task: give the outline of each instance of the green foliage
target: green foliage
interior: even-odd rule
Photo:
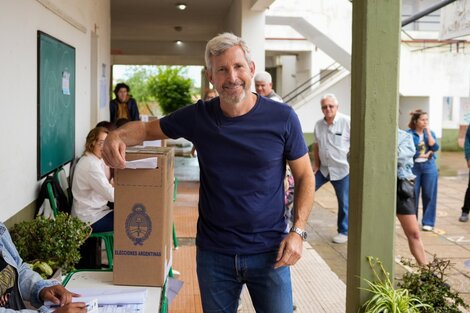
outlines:
[[[376,258],[368,257],[368,261],[375,276],[376,282],[374,282],[364,279],[370,287],[363,289],[368,291],[372,294],[371,298],[364,303],[362,307],[362,312],[367,313],[419,313],[420,309],[429,307],[429,305],[422,303],[417,297],[410,295],[408,289],[395,289],[391,282],[389,275],[385,270],[381,261]],[[377,272],[378,269],[381,272]]]
[[[183,67],[162,67],[158,69],[158,74],[149,78],[148,87],[157,100],[164,114],[168,114],[180,108],[192,103],[191,94],[192,80],[188,78],[184,78],[181,74],[182,74]]]
[[[456,313],[461,312],[460,307],[467,308],[469,307],[463,300],[458,293],[451,290],[450,285],[445,282],[445,272],[450,266],[450,260],[439,259],[435,255],[433,261],[424,266],[418,266],[413,264],[409,261],[402,260],[403,263],[415,269],[416,271],[405,273],[402,279],[403,280],[397,284],[401,288],[406,288],[413,295],[419,298],[424,302],[432,306],[423,310],[420,312],[433,313]]]
[[[132,66],[127,69],[125,73],[128,78],[125,82],[131,89],[130,93],[136,100],[138,104],[151,102],[155,100],[154,96],[151,92],[148,87],[148,83],[150,78],[157,73],[156,66]]]
[[[53,268],[62,268],[63,272],[68,272],[74,270],[74,266],[80,259],[79,247],[82,245],[91,232],[91,227],[77,218],[61,212],[58,215],[55,220],[47,219],[43,217],[38,217],[31,221],[27,221],[15,224],[10,233],[13,240],[20,255],[26,263],[39,265],[38,261],[44,261]],[[39,269],[38,272],[48,273],[46,266],[36,266],[35,270]]]

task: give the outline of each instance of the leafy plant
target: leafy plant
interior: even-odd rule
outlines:
[[[20,255],[25,262],[32,264],[33,269],[41,273],[47,274],[50,272],[44,264],[45,262],[53,268],[61,268],[65,273],[75,269],[74,266],[80,259],[80,255],[79,248],[84,242],[91,232],[91,227],[77,218],[62,212],[57,215],[55,220],[38,217],[31,221],[22,222],[14,225],[10,232],[13,240]]]
[[[149,79],[157,73],[157,66],[128,66],[125,73],[127,77],[125,81],[130,87],[132,96],[135,98],[138,104],[147,103],[154,100],[154,97],[148,87]]]
[[[410,295],[408,289],[395,289],[389,277],[389,273],[385,271],[382,263],[378,258],[366,257],[369,263],[373,272],[376,282],[374,282],[364,279],[370,287],[366,288],[362,288],[372,293],[372,297],[363,304],[362,308],[362,312],[369,313],[419,313],[421,308],[429,307],[429,305],[422,303],[417,297]]]
[[[398,283],[399,287],[407,289],[413,295],[419,298],[424,302],[432,306],[421,311],[428,313],[454,313],[461,312],[460,307],[467,308],[469,307],[462,299],[457,292],[452,291],[449,284],[445,280],[445,274],[451,265],[450,260],[439,259],[435,255],[433,261],[424,266],[417,266],[410,261],[401,259],[403,263],[416,270],[412,272],[408,272],[403,275],[402,281]]]
[[[162,67],[158,69],[158,74],[149,78],[148,87],[157,100],[164,114],[168,114],[180,108],[192,103],[191,92],[192,80],[188,78],[184,78],[181,74],[183,67]]]

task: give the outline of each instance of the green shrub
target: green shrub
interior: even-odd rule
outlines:
[[[419,313],[421,309],[428,307],[428,305],[423,303],[417,297],[410,295],[408,289],[394,288],[389,277],[389,273],[386,272],[380,260],[376,258],[368,257],[368,261],[374,274],[376,281],[374,282],[364,279],[367,283],[369,287],[363,289],[371,292],[371,298],[364,303],[362,307],[362,312],[367,313]]]
[[[407,289],[413,295],[419,298],[424,302],[432,306],[421,311],[428,313],[456,313],[461,312],[460,307],[467,308],[469,307],[462,299],[457,292],[452,291],[449,284],[445,280],[446,271],[450,268],[450,260],[439,259],[435,255],[433,261],[424,266],[418,266],[406,260],[401,260],[404,264],[412,267],[415,271],[405,273],[402,279],[398,284],[399,287]]]
[[[47,263],[53,268],[61,268],[63,272],[68,272],[75,269],[74,266],[80,259],[79,247],[82,245],[91,232],[91,227],[77,218],[72,217],[65,213],[59,213],[55,220],[38,217],[31,221],[22,222],[14,225],[10,232],[13,240],[20,255],[26,263],[37,264],[42,261]],[[39,269],[44,268],[39,265]]]
[[[192,80],[184,77],[180,75],[183,68],[179,67],[158,68],[158,74],[149,78],[148,87],[157,100],[164,114],[168,114],[180,108],[192,103],[191,92]]]

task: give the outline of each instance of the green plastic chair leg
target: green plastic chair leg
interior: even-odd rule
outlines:
[[[115,232],[111,231],[110,232],[92,233],[89,238],[98,238],[103,240],[105,244],[107,258],[108,260],[108,268],[113,268],[113,251],[114,233]]]
[[[176,231],[174,223],[173,222],[172,228],[173,240],[174,248],[177,249],[179,245],[178,243],[177,234],[176,236]]]

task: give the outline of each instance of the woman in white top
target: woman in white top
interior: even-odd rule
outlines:
[[[112,231],[114,214],[112,209],[114,200],[114,188],[106,175],[106,166],[102,158],[102,153],[103,145],[108,133],[108,129],[101,127],[96,127],[89,132],[86,139],[85,152],[78,162],[74,171],[72,184],[73,204],[72,215],[76,216],[83,221],[91,224],[94,232]]]

